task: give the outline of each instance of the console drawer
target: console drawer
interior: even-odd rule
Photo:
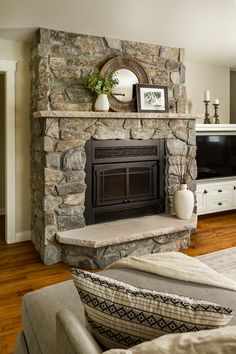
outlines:
[[[232,192],[232,186],[230,184],[227,184],[223,185],[217,185],[209,187],[208,188],[208,197],[211,198],[218,198],[224,197],[228,196],[227,197],[231,196]]]
[[[200,215],[217,212],[235,209],[236,207],[236,176],[231,178],[225,179],[211,180],[207,180],[197,181],[196,198],[197,196],[197,211],[198,215]]]
[[[231,199],[227,198],[219,198],[215,199],[209,199],[207,203],[207,209],[210,211],[216,211],[227,210],[231,208],[232,207],[232,203]]]

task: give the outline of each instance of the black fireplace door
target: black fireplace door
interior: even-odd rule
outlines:
[[[85,145],[86,155],[86,186],[87,184],[85,203],[85,219],[86,225],[108,221],[154,214],[164,212],[165,206],[165,201],[164,150],[164,143],[163,139],[155,140],[114,140],[98,141],[91,138]]]

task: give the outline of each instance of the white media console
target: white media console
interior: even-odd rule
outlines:
[[[223,211],[236,209],[236,175],[231,177],[217,178],[211,178],[207,179],[197,180],[197,187],[196,191],[197,203],[197,214],[200,215]],[[236,135],[236,124],[196,124],[196,135]]]
[[[200,215],[217,212],[229,210],[236,209],[236,177],[232,178],[225,178],[212,180],[201,180],[197,181],[197,188],[196,192],[197,202],[197,214]]]

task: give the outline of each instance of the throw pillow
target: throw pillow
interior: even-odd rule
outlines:
[[[92,273],[76,269],[72,269],[72,274],[74,282],[84,305],[88,329],[97,340],[106,348],[127,348],[145,341],[153,339],[168,333],[173,333],[195,331],[216,328],[225,325],[231,318],[233,314],[231,309],[225,307],[220,305],[196,299],[139,288],[130,285],[104,276],[97,273]]]

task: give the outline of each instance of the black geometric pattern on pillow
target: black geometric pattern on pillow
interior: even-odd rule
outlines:
[[[78,290],[80,296],[83,303],[105,314],[127,321],[131,321],[134,323],[140,324],[161,330],[165,332],[176,333],[209,329],[209,326],[203,326],[190,323],[184,323],[175,319],[176,320],[169,319],[166,317],[155,315],[149,312],[138,310],[140,309],[135,309],[114,303],[99,297],[99,296],[87,292],[83,290]]]
[[[89,325],[95,332],[95,333],[99,333],[100,335],[108,338],[115,342],[120,343],[120,347],[125,347],[125,348],[133,346],[141,343],[146,340],[145,339],[141,339],[138,337],[132,336],[126,333],[122,333],[121,331],[117,331],[115,330],[100,324],[93,320],[86,314],[86,318]]]

